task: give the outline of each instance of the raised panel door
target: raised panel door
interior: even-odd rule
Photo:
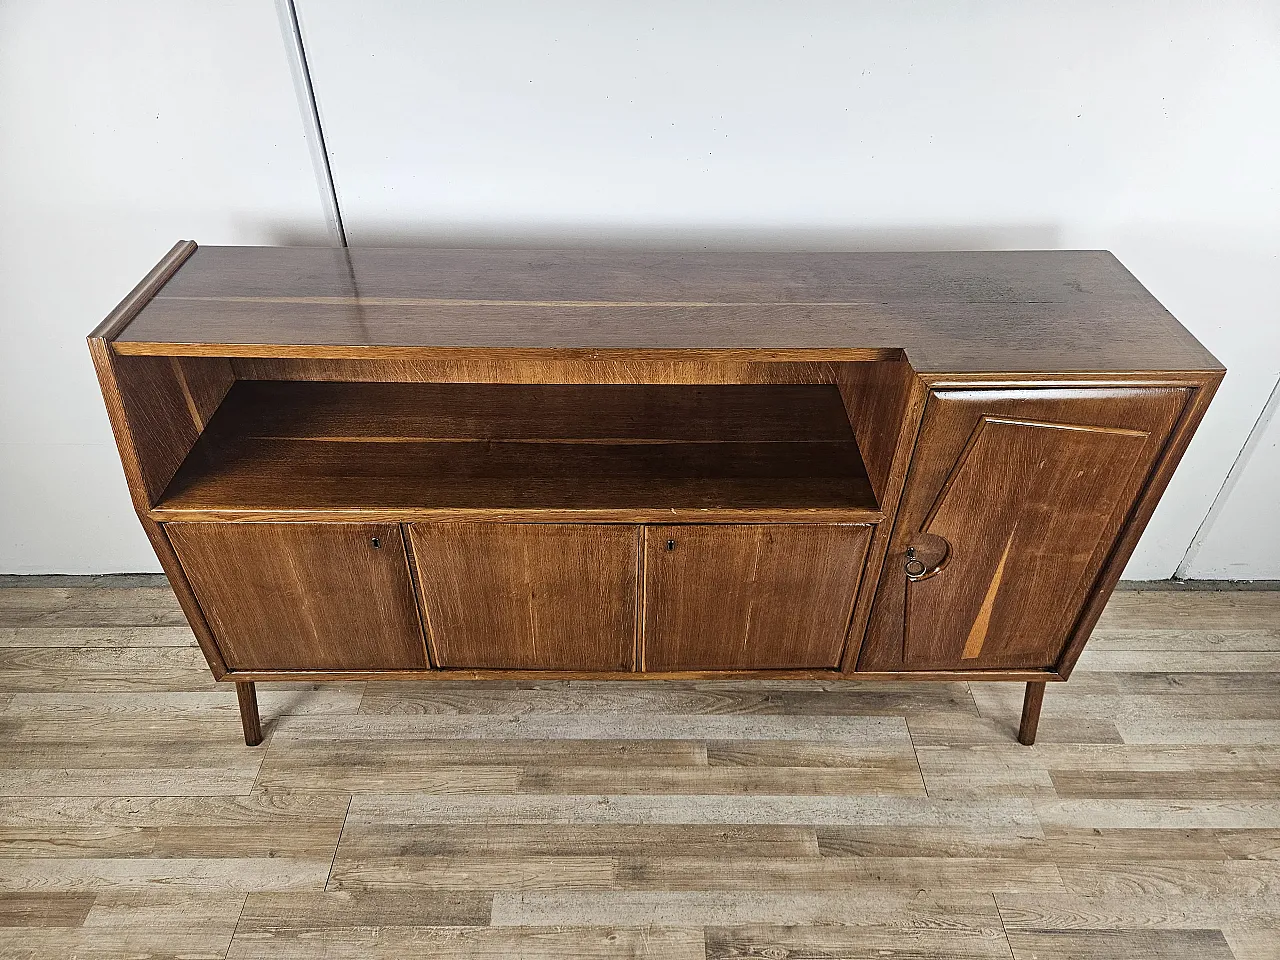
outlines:
[[[1072,389],[981,389],[937,391],[929,398],[858,666],[859,670],[1046,669],[1055,666],[1070,636],[1075,621],[1186,400],[1184,388],[1097,388]]]

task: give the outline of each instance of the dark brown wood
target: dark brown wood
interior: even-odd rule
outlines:
[[[109,408],[118,407],[118,421],[122,431],[115,434],[136,507],[142,512],[154,505],[202,434],[196,420],[203,413],[211,416],[218,403],[211,398],[228,391],[235,379],[227,359],[177,361],[173,358],[115,356],[106,341],[94,338],[88,342]],[[198,384],[194,396],[184,376],[184,364],[199,364],[190,368]]]
[[[603,671],[631,670],[634,664],[634,600],[637,578],[637,528],[628,525],[494,524],[410,524],[409,535],[419,572],[425,616],[436,663],[443,668],[486,668]]]
[[[1093,589],[1102,566],[1188,398],[1187,387],[959,390],[934,391],[928,402],[906,491],[898,510],[888,564],[882,573],[859,670],[1051,668],[1063,654],[1073,622]]]
[[[1026,686],[1023,705],[1018,734],[1018,739],[1021,744],[1030,746],[1035,743],[1043,700],[1046,686],[1045,682],[1028,682]]]
[[[750,350],[759,359],[877,359],[900,347],[917,371],[1216,370],[1217,363],[1112,256],[1104,251],[815,254],[679,252],[280,248],[201,247],[116,339],[118,350],[164,354],[214,352],[226,356],[371,356],[370,351],[420,347],[443,355],[474,348],[498,358],[507,351],[609,351],[605,359],[621,360],[650,352]]]
[[[840,364],[837,371],[837,384],[848,421],[853,427],[874,493],[883,503],[892,500],[891,482],[902,441],[903,428],[908,419],[907,413],[917,378],[906,360],[853,364]]]
[[[89,339],[110,341],[116,338],[197,249],[195,241],[184,240],[176,242],[173,247],[99,324],[89,335]]]
[[[712,513],[742,520],[744,511],[769,511],[802,519],[824,510],[823,519],[856,520],[881,518],[853,445],[817,443],[715,443],[631,444],[487,442],[367,442],[326,444],[303,441],[237,438],[205,443],[191,455],[153,513],[161,519],[248,518],[342,519],[367,510],[409,519],[464,517],[468,511],[542,520],[541,511],[575,511],[584,519],[649,520],[669,518],[710,519]]]
[[[246,746],[257,746],[262,743],[263,738],[256,695],[256,688],[254,682],[248,681],[237,681],[235,685]]]
[[[1055,669],[1065,679],[1069,677],[1100,616],[1171,478],[1222,381],[1224,373],[1217,373],[1191,388],[1191,395],[1156,468],[1152,472],[1126,525],[1112,550],[1105,567],[1072,630],[1070,642]]]
[[[167,537],[159,524],[148,516],[149,502],[143,464],[139,459],[139,446],[134,442],[133,428],[122,397],[121,382],[117,374],[119,359],[109,351],[106,340],[91,337],[89,346],[115,440],[119,451],[128,489],[143,528],[186,616],[215,679],[219,679],[228,671],[216,641]]]
[[[898,376],[887,378],[873,370],[863,372],[860,378],[882,383],[893,399],[888,402],[876,398],[864,388],[851,394],[849,390],[851,379],[847,373],[840,384],[851,421],[856,425],[860,447],[865,443],[878,464],[877,496],[887,519],[896,515],[928,393],[927,387],[904,362],[897,371]],[[891,539],[892,521],[876,524],[868,550],[865,574],[856,601],[841,663],[842,672],[850,675],[856,668],[875,593],[874,585],[878,583]],[[898,417],[895,429],[894,414]],[[883,464],[889,458],[887,469]]]
[[[194,428],[202,416],[206,422],[235,377],[228,360],[219,359],[188,361],[170,359],[169,373],[158,372],[159,390],[169,402],[162,402],[164,420],[175,419],[179,425],[159,424],[158,435],[147,431],[157,429],[156,419],[138,397],[155,389],[131,376],[141,368],[127,366],[123,358],[116,356],[109,345],[196,250],[194,241],[180,241],[91,333],[87,341],[135,509],[216,680],[228,672],[216,642],[174,552],[160,525],[146,513],[192,445],[202,426],[188,433],[165,382],[170,378],[186,382],[180,391]],[[147,358],[143,368],[157,373],[157,361]],[[168,444],[158,438],[171,438]]]
[[[215,680],[221,680],[228,671],[227,666],[212,630],[165,530],[164,526],[147,516],[141,514],[139,519],[156,555],[208,663]]]
[[[197,432],[202,433],[237,379],[229,359],[216,357],[170,357],[170,362],[178,385]]]
[[[612,670],[468,669],[463,668],[441,669],[421,668],[412,670],[249,670],[229,672],[222,679],[229,681],[248,680],[267,682],[290,681],[403,681],[537,681],[612,680],[695,681],[718,680],[805,680],[837,683],[854,682],[961,682],[976,681],[999,682],[1057,682],[1065,679],[1049,670],[955,670],[896,672],[869,672],[846,675],[832,669],[772,669],[643,671]]]
[[[691,442],[754,443],[787,441],[852,444],[855,437],[836,386],[819,384],[718,385],[498,384],[248,381],[236,384],[210,431],[255,438],[344,442],[375,441],[457,441],[628,444]],[[887,409],[879,418],[895,427],[902,417]]]
[[[549,384],[786,384],[837,383],[837,370],[845,364],[829,362],[790,362],[715,355],[704,359],[673,359],[668,356],[645,360],[605,361],[589,356],[571,360],[543,355],[514,357],[477,353],[467,358],[426,355],[419,351],[392,359],[346,358],[235,358],[231,361],[239,380],[287,380],[390,383],[405,382],[453,383]],[[887,352],[900,360],[901,351]]]
[[[752,677],[1009,680],[1029,683],[1021,738],[1031,740],[1045,683],[1066,679],[1223,374],[1221,366],[1107,252],[814,254],[206,248],[178,245],[95,331],[89,342],[135,508],[216,677],[237,682],[243,708],[257,679]]]
[[[399,524],[399,531],[410,574],[410,578],[415,600],[419,627],[425,642],[428,665],[433,670],[440,665],[439,656],[435,649],[425,612],[426,607],[422,594],[422,576],[418,566],[406,524]]]
[[[187,358],[177,362],[175,358],[115,356],[113,362],[142,477],[143,491],[150,506],[155,504],[201,436],[201,420],[209,418],[234,381],[229,362],[225,359]],[[196,387],[195,394],[186,378],[187,367],[193,364],[205,365],[191,370]]]
[[[301,518],[336,519],[367,510],[408,519],[496,512],[510,519],[539,519],[539,511],[580,511],[593,519],[711,519],[718,510],[736,519],[749,509],[813,520],[812,511],[825,511],[823,519],[878,519],[881,515],[836,387],[827,385],[685,386],[558,386],[249,382],[236,384],[166,492],[154,516],[165,519]]]
[[[870,536],[870,527],[853,525],[760,525],[722,526],[653,525],[645,528],[643,666],[646,671],[835,668],[838,664]]]
[[[284,668],[296,670],[402,668],[426,667],[427,661],[399,525],[356,523],[310,524],[257,524],[179,523],[165,528],[231,670]]]

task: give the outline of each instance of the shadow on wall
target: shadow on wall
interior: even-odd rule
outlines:
[[[937,226],[866,228],[840,227],[665,225],[566,223],[529,224],[465,223],[417,227],[379,227],[347,231],[351,247],[395,246],[517,248],[546,246],[660,250],[876,251],[1053,249],[1059,246],[1061,228],[1051,224],[1002,224],[979,226]],[[300,231],[291,227],[272,232],[271,243],[292,246],[334,246],[332,235],[316,231]]]

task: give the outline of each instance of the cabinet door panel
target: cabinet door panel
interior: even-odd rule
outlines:
[[[230,669],[359,670],[427,667],[425,647],[410,578],[402,534],[398,524],[332,523],[192,523],[166,523],[165,529]]]
[[[822,524],[712,525],[647,526],[645,533],[643,669],[651,671],[833,668],[839,661],[872,527],[864,525]]]
[[[936,392],[928,402],[859,664],[861,670],[1050,668],[1058,661],[1077,617],[1189,393],[1182,388],[1097,388],[1073,390],[960,390]]]
[[[639,528],[626,525],[469,523],[417,523],[409,527],[432,647],[439,667],[595,671],[631,670],[634,663]]]

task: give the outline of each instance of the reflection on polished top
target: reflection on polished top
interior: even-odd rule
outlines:
[[[199,247],[112,342],[117,354],[366,357],[438,351],[442,357],[470,354],[554,356],[611,360],[666,359],[849,360],[905,356],[920,373],[1023,372],[1217,371],[1222,367],[1108,251],[853,253],[640,252],[611,250],[238,247]]]

